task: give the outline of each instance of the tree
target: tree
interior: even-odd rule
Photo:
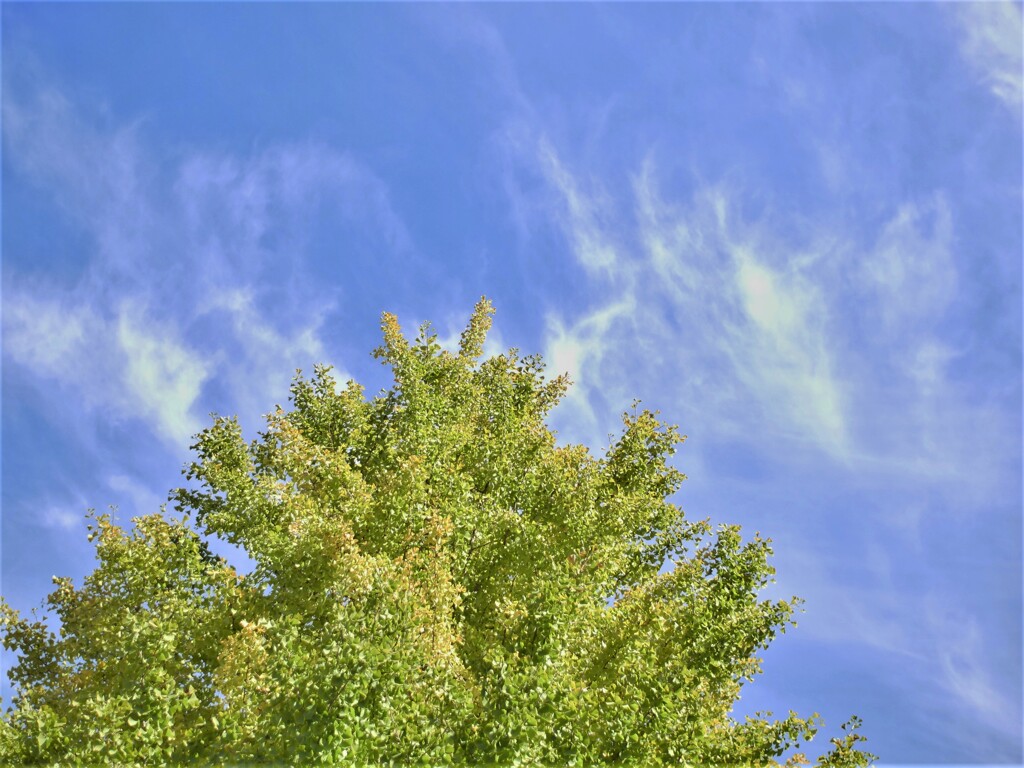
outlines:
[[[742,538],[738,527],[690,520],[669,500],[685,478],[669,461],[683,437],[651,411],[632,408],[620,435],[599,459],[580,445],[558,445],[544,418],[567,390],[567,377],[545,379],[542,359],[510,352],[480,361],[493,309],[480,300],[454,354],[443,350],[427,324],[410,344],[392,315],[383,315],[384,344],[373,353],[393,369],[394,386],[369,400],[355,381],[340,389],[326,366],[293,380],[290,411],[278,407],[257,439],[247,444],[236,419],[218,418],[196,438],[196,460],[184,471],[191,484],[170,494],[180,518],[159,514],[133,518],[133,530],[123,530],[107,515],[93,515],[90,526],[99,565],[79,588],[62,578],[46,601],[61,628],[22,618],[3,602],[0,625],[4,645],[21,653],[10,674],[17,695],[0,723],[0,756],[10,762],[271,763],[765,765],[816,733],[819,718],[730,718],[741,687],[759,672],[758,652],[791,623],[795,603],[759,600],[758,593],[772,576],[770,540]],[[873,757],[856,749],[861,736],[851,731],[821,763],[830,766],[866,766]],[[203,543],[211,535],[243,548],[256,566],[243,576]]]

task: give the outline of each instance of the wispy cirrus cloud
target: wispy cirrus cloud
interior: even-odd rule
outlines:
[[[831,347],[823,327],[828,321],[828,313],[820,291],[797,270],[787,271],[772,269],[745,247],[732,251],[736,279],[746,317],[746,327],[730,352],[734,357],[734,367],[750,392],[760,392],[764,403],[783,403],[788,421],[800,432],[813,438],[828,452],[841,453],[847,450],[846,415],[841,381],[834,375]]]
[[[1019,120],[1024,96],[1024,64],[1022,46],[1022,13],[1020,4],[1009,0],[1001,0],[997,2],[977,2],[957,4],[953,10],[961,32],[961,54],[977,76],[1000,101],[1002,101]]]
[[[564,232],[568,236],[575,259],[589,272],[608,278],[622,276],[615,245],[610,241],[608,230],[600,224],[602,201],[597,198],[594,190],[584,191],[575,178],[565,167],[550,142],[542,136],[537,145],[537,159],[543,176],[557,194],[556,198],[560,204],[560,213],[555,214]]]
[[[55,199],[70,221],[90,236],[89,251],[78,255],[84,267],[73,284],[43,283],[22,267],[23,254],[6,252],[4,351],[10,361],[77,394],[88,406],[88,413],[74,419],[84,431],[108,415],[139,420],[168,445],[183,447],[202,424],[202,408],[238,409],[251,419],[286,392],[290,371],[327,359],[328,353],[319,330],[339,298],[320,289],[303,262],[309,222],[326,211],[394,251],[408,248],[408,235],[390,206],[386,185],[349,155],[320,144],[275,145],[245,157],[199,149],[165,157],[144,141],[144,123],[116,124],[107,116],[87,113],[45,82],[34,89],[7,89],[3,103],[5,150],[12,166]]]
[[[88,308],[42,296],[30,288],[24,289],[15,296],[5,297],[4,308],[5,353],[44,376],[54,378],[69,376],[75,371],[81,371],[81,366],[89,361],[82,353],[85,337],[100,335],[99,320]]]
[[[677,404],[689,429],[742,439],[752,432],[799,447],[793,456],[822,455],[840,466],[886,482],[936,483],[950,493],[991,495],[1012,470],[1003,459],[1014,438],[1013,429],[998,424],[1002,408],[949,374],[970,350],[947,337],[944,324],[961,284],[954,246],[956,235],[950,206],[942,192],[904,202],[880,220],[873,235],[851,230],[840,220],[813,224],[784,218],[769,208],[756,219],[743,216],[743,189],[723,183],[699,185],[688,199],[668,198],[660,188],[654,155],[635,173],[631,191],[613,198],[597,179],[575,175],[542,132],[535,135],[532,158],[522,132],[516,135],[514,155],[543,181],[548,224],[560,232],[588,290],[583,308],[548,313],[545,354],[554,369],[585,383],[570,395],[569,405],[596,436],[605,434],[610,411],[624,407],[628,380],[656,382],[660,400]],[[956,445],[947,440],[951,429],[959,435]]]
[[[841,582],[809,543],[794,547],[792,541],[784,557],[786,582],[800,581],[807,611],[800,621],[801,637],[826,646],[858,646],[869,650],[903,672],[884,684],[903,698],[912,698],[926,689],[937,706],[906,714],[908,719],[923,721],[914,729],[933,730],[961,745],[965,752],[984,762],[1012,761],[1015,753],[1007,748],[1019,734],[1021,703],[1015,694],[1011,667],[1007,670],[998,654],[1005,652],[1002,639],[970,605],[950,603],[950,590],[924,591],[908,578],[903,567],[877,543],[866,553],[867,567],[856,583]],[[971,727],[949,721],[950,708],[939,703],[951,701],[959,717],[970,717]]]
[[[156,329],[146,323],[140,312],[129,305],[123,307],[117,319],[116,340],[124,355],[123,380],[135,406],[126,410],[139,414],[153,423],[158,433],[181,445],[199,430],[200,423],[193,413],[193,407],[199,397],[202,385],[210,374],[209,365],[170,333]]]
[[[174,465],[185,458],[192,436],[208,423],[209,411],[235,415],[251,431],[274,402],[284,402],[294,370],[334,361],[324,325],[346,297],[334,285],[316,278],[304,256],[318,245],[311,238],[319,220],[330,218],[334,229],[370,243],[379,254],[407,253],[411,246],[403,224],[391,206],[386,184],[348,153],[311,141],[272,145],[244,154],[185,147],[166,151],[147,140],[146,121],[118,121],[101,107],[78,105],[42,78],[5,87],[3,105],[5,163],[55,205],[76,236],[73,252],[45,257],[74,267],[50,271],[5,237],[3,344],[6,381],[16,378],[34,390],[33,399],[66,438],[64,449],[93,465],[94,481],[53,486],[30,497],[7,500],[25,524],[40,525],[62,540],[78,538],[85,507],[119,504],[126,515],[155,512],[167,488],[179,481]],[[60,472],[37,461],[36,473]],[[344,245],[336,245],[339,260],[345,258]]]
[[[231,335],[242,353],[234,356],[225,348],[217,352],[215,360],[221,379],[231,393],[231,401],[240,412],[254,417],[268,409],[269,398],[282,396],[295,370],[319,363],[327,363],[329,354],[320,332],[325,318],[333,305],[329,302],[307,308],[307,316],[303,322],[289,329],[276,326],[271,316],[261,309],[251,289],[236,289],[221,293],[204,306],[199,316],[199,322],[209,318]],[[347,376],[342,368],[334,374],[342,379]]]
[[[733,402],[754,403],[757,411],[738,413],[733,405],[731,422],[768,423],[779,434],[810,440],[829,453],[840,454],[847,449],[846,419],[842,381],[834,374],[834,350],[829,337],[830,305],[814,277],[815,260],[797,245],[785,243],[762,224],[743,221],[725,187],[705,187],[687,206],[665,200],[659,188],[653,161],[650,157],[634,183],[635,208],[644,263],[652,273],[651,287],[662,295],[662,312],[673,311],[685,329],[686,347],[702,363],[693,366],[713,372],[718,390],[732,393]]]
[[[538,138],[534,161],[554,198],[563,204],[550,207],[550,215],[593,288],[591,308],[569,319],[553,312],[548,316],[546,355],[554,370],[569,372],[578,383],[567,403],[598,435],[605,432],[596,422],[597,400],[622,406],[628,380],[644,370],[646,380],[673,382],[675,391],[665,394],[675,403],[702,403],[687,415],[690,426],[699,428],[713,418],[718,430],[741,433],[757,422],[796,439],[805,439],[839,456],[848,452],[843,386],[836,374],[828,334],[829,306],[810,269],[814,259],[786,247],[760,225],[746,223],[737,216],[724,188],[705,187],[688,206],[662,199],[651,160],[637,173],[624,213],[596,183],[582,184],[567,168],[547,139]]]
[[[594,445],[602,443],[609,423],[598,415],[598,404],[614,403],[624,406],[623,375],[619,368],[623,365],[621,344],[628,336],[637,314],[637,297],[629,290],[608,304],[600,305],[570,321],[565,320],[561,313],[551,312],[546,317],[544,358],[552,375],[567,374],[573,384],[563,403],[566,436]]]
[[[930,199],[906,202],[897,209],[883,226],[872,249],[862,257],[860,278],[872,292],[890,344],[906,338],[904,331],[908,325],[925,327],[942,313],[954,297],[958,281],[952,251],[953,225],[949,206],[943,194],[936,194]]]
[[[928,606],[927,618],[931,628],[930,636],[945,638],[945,643],[933,650],[939,660],[943,674],[941,681],[948,691],[971,708],[987,726],[1010,738],[1019,733],[1022,714],[1021,701],[1013,699],[999,683],[999,674],[987,661],[991,656],[994,644],[974,617],[965,618],[943,607],[937,601]],[[962,738],[980,753],[991,746],[976,734],[965,733]],[[1012,753],[993,757],[1012,760]]]
[[[59,382],[63,389],[82,397],[87,406],[121,418],[142,418],[159,437],[181,446],[200,428],[193,410],[203,383],[209,377],[209,367],[202,355],[186,347],[171,329],[153,326],[141,307],[125,301],[115,311],[102,313],[95,308],[65,296],[52,296],[38,286],[26,287],[5,297],[5,353],[9,359],[32,370],[36,376]]]

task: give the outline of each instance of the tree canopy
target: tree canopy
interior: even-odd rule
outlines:
[[[16,695],[0,721],[0,760],[12,763],[197,763],[511,765],[771,765],[818,731],[818,717],[730,717],[741,688],[760,672],[758,653],[791,624],[795,602],[759,598],[772,573],[770,540],[743,537],[738,527],[688,519],[671,499],[685,478],[670,461],[683,436],[655,413],[635,405],[602,457],[581,445],[560,445],[544,420],[570,385],[565,376],[547,378],[541,357],[510,352],[482,359],[493,307],[481,299],[454,353],[444,350],[427,324],[410,343],[391,314],[382,316],[383,344],[374,354],[393,369],[394,386],[369,399],[353,380],[341,388],[326,366],[292,382],[290,410],[277,407],[256,439],[246,443],[236,418],[217,418],[197,438],[185,486],[170,493],[175,511],[136,517],[126,530],[106,514],[92,514],[89,528],[99,564],[79,587],[60,577],[45,606],[60,627],[22,616],[0,600],[0,637],[19,657],[9,673]],[[855,717],[820,765],[867,766]],[[210,551],[210,536],[238,545],[255,564],[245,575]]]

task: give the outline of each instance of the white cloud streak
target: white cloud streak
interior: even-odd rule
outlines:
[[[1024,99],[1024,72],[1022,34],[1022,12],[1020,4],[1009,0],[997,2],[969,2],[956,4],[954,9],[961,33],[961,53],[967,63],[995,97],[1008,107],[1015,118],[1020,119],[1022,103]]]
[[[549,311],[545,317],[544,356],[550,375],[568,374],[573,384],[556,419],[565,437],[594,446],[605,443],[609,425],[598,416],[595,407],[596,400],[625,406],[622,371],[624,349],[619,345],[635,334],[638,296],[634,270],[621,256],[622,245],[613,239],[611,202],[596,185],[583,183],[572,174],[546,137],[514,132],[513,155],[531,165],[530,170],[541,182],[540,196],[545,205],[534,210],[535,217],[548,217],[567,244],[575,262],[582,267],[586,276],[607,299],[569,320],[559,311]]]
[[[176,444],[185,444],[200,428],[200,422],[193,414],[193,407],[200,394],[202,385],[209,375],[209,366],[196,354],[169,333],[162,333],[147,326],[140,313],[128,308],[117,317],[116,340],[124,356],[123,376],[125,386],[132,399],[132,410],[155,425],[156,430]]]
[[[891,337],[899,337],[907,325],[917,325],[921,322],[927,323],[942,313],[954,297],[958,281],[952,253],[952,220],[948,204],[943,196],[937,194],[932,200],[904,203],[884,226],[873,250],[863,256],[861,278],[875,294],[875,304]]]
[[[1008,736],[1019,735],[1022,714],[1020,701],[1011,700],[1000,688],[984,661],[987,657],[988,648],[979,623],[971,617],[949,616],[932,605],[928,617],[931,628],[930,636],[944,638],[942,647],[934,649],[942,671],[941,681],[948,691],[975,712],[990,726]]]
[[[631,197],[612,200],[593,178],[581,183],[547,139],[535,138],[532,158],[520,132],[513,153],[545,179],[547,198],[562,203],[548,207],[549,222],[561,231],[587,285],[589,305],[574,316],[552,311],[546,321],[545,356],[556,372],[568,371],[578,383],[566,404],[588,442],[616,428],[613,412],[628,405],[626,393],[638,381],[654,383],[659,401],[671,403],[687,431],[746,441],[748,434],[788,445],[796,462],[813,455],[827,456],[838,466],[883,483],[928,483],[960,498],[991,498],[1011,470],[999,457],[1012,454],[1013,430],[999,423],[1000,406],[975,398],[949,375],[966,351],[948,341],[941,323],[953,306],[961,283],[954,255],[955,230],[949,204],[942,193],[902,203],[867,241],[835,223],[786,222],[770,212],[753,221],[740,215],[742,192],[724,185],[701,185],[687,202],[664,198],[653,156],[635,174]],[[949,430],[957,430],[958,440],[950,444]]]
[[[981,621],[965,606],[949,607],[947,598],[921,592],[895,582],[891,575],[874,579],[871,585],[838,584],[816,555],[806,551],[802,558],[805,569],[801,574],[800,558],[787,557],[787,573],[808,586],[804,591],[807,613],[800,621],[803,636],[828,643],[855,643],[898,659],[907,672],[908,681],[891,681],[893,688],[917,684],[909,680],[926,680],[937,698],[950,700],[942,711],[969,712],[985,730],[951,735],[969,747],[992,747],[984,742],[988,729],[1010,739],[1019,734],[1021,703],[1010,694],[1005,680],[1001,680],[989,660],[999,641],[984,630]]]
[[[611,278],[620,274],[616,249],[609,241],[608,234],[599,224],[600,210],[600,201],[595,199],[594,195],[583,192],[572,175],[565,168],[549,141],[542,137],[538,143],[538,160],[544,176],[555,191],[564,207],[559,218],[570,241],[576,260],[586,268],[588,272]]]
[[[85,361],[82,352],[86,337],[98,335],[98,318],[87,308],[76,305],[68,306],[64,303],[47,297],[37,296],[31,291],[26,290],[4,298],[4,352],[18,362],[33,369],[40,375],[50,378],[66,378],[81,370],[81,366]]]
[[[174,444],[184,444],[200,427],[192,409],[209,372],[203,357],[185,346],[172,330],[154,327],[140,307],[125,301],[108,315],[66,296],[51,296],[37,288],[25,288],[5,298],[5,353],[10,360],[32,370],[35,375],[55,382],[83,397],[87,406],[123,418],[137,417],[150,424],[156,434]]]
[[[320,329],[330,305],[312,307],[307,321],[290,332],[283,331],[275,327],[268,316],[257,308],[251,292],[242,290],[224,293],[215,304],[207,307],[206,312],[226,311],[228,318],[227,324],[243,354],[232,361],[224,352],[219,357],[224,379],[228,382],[238,409],[246,413],[254,413],[259,409],[267,410],[267,398],[284,393],[295,370],[317,363],[328,363],[328,354],[320,335]],[[342,381],[348,377],[342,368],[335,371],[335,376]]]
[[[337,301],[309,277],[303,260],[311,221],[326,213],[382,243],[385,251],[401,251],[410,247],[404,227],[391,208],[386,186],[350,155],[315,143],[273,146],[247,157],[187,150],[171,163],[144,144],[141,124],[103,126],[103,115],[87,117],[54,88],[36,82],[33,89],[6,91],[3,106],[5,152],[17,171],[54,197],[69,219],[92,237],[91,251],[76,255],[86,264],[76,284],[43,284],[18,271],[18,254],[8,253],[4,327],[6,358],[86,402],[88,414],[65,416],[88,432],[107,416],[136,419],[169,446],[185,447],[204,421],[198,414],[208,384],[224,394],[211,404],[251,420],[267,409],[269,400],[285,396],[291,370],[327,360],[319,329]]]
[[[616,358],[624,327],[631,325],[637,309],[635,295],[628,291],[619,299],[583,315],[567,326],[559,313],[550,313],[546,319],[545,330],[546,336],[544,357],[551,375],[568,374],[573,385],[563,403],[566,435],[593,445],[601,443],[606,434],[601,428],[608,426],[596,415],[594,400],[599,396],[608,401],[621,401],[621,378],[615,370],[608,370],[608,366],[618,364]]]
[[[843,384],[836,378],[827,331],[830,320],[827,301],[809,273],[808,260],[784,250],[762,228],[732,220],[731,205],[724,190],[709,188],[683,209],[662,200],[650,161],[634,179],[634,223],[618,221],[600,189],[589,195],[571,175],[548,142],[538,141],[537,161],[552,188],[566,203],[553,217],[565,234],[573,255],[595,285],[594,295],[605,297],[571,323],[552,313],[547,324],[547,357],[557,371],[567,370],[578,383],[568,403],[591,428],[598,428],[593,397],[614,393],[607,401],[621,404],[627,377],[674,382],[673,402],[702,405],[686,414],[698,428],[705,422],[708,401],[713,399],[718,428],[740,433],[755,422],[798,439],[808,440],[839,456],[847,451]]]

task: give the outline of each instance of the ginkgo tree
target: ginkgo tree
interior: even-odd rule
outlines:
[[[570,384],[565,376],[547,378],[541,358],[509,353],[481,359],[493,307],[481,299],[454,353],[443,349],[427,324],[410,343],[391,314],[383,315],[383,344],[374,354],[393,369],[394,386],[370,399],[354,381],[341,388],[325,366],[293,381],[290,410],[277,408],[256,440],[247,443],[235,418],[218,418],[197,437],[185,487],[170,494],[176,512],[136,517],[126,530],[107,515],[92,515],[89,528],[99,564],[79,587],[60,577],[45,606],[60,627],[25,618],[0,601],[0,637],[18,658],[9,673],[16,695],[0,721],[0,759],[6,763],[216,763],[450,765],[764,765],[805,762],[794,750],[820,727],[818,717],[730,717],[741,688],[759,673],[758,653],[792,622],[794,603],[759,598],[772,573],[770,540],[742,537],[738,527],[688,519],[671,500],[684,477],[670,462],[683,437],[653,412],[634,407],[602,457],[581,445],[560,445],[544,420]],[[865,766],[874,758],[860,749],[855,717],[820,765]],[[212,536],[242,548],[254,565],[244,576],[207,548]]]

